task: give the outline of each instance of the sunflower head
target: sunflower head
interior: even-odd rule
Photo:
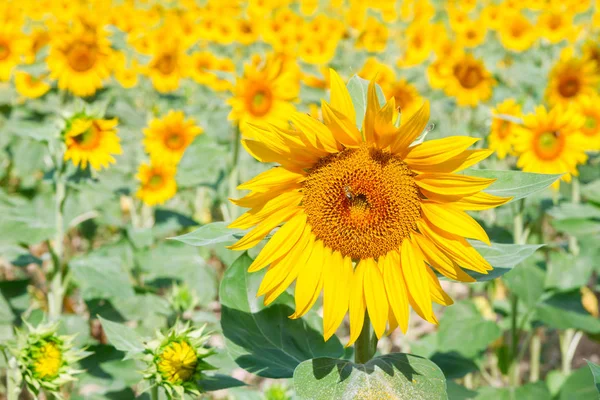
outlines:
[[[203,131],[195,122],[193,118],[185,119],[184,112],[170,110],[164,117],[153,119],[149,124],[148,128],[144,129],[144,145],[153,162],[176,165],[180,160],[188,146],[191,144],[195,137],[203,133]]]
[[[493,116],[490,134],[488,137],[488,142],[490,149],[496,151],[498,158],[503,159],[509,154],[513,154],[512,143],[514,139],[515,123],[508,120],[511,117],[519,118],[521,114],[521,106],[513,99],[507,99],[495,107],[492,111]]]
[[[494,180],[470,177],[456,173],[490,155],[491,151],[467,149],[478,140],[466,137],[452,137],[426,142],[415,142],[425,129],[429,118],[429,104],[425,102],[410,116],[400,121],[394,96],[383,105],[378,102],[375,82],[369,84],[364,116],[358,115],[346,86],[336,72],[330,70],[331,102],[322,101],[323,123],[303,113],[290,114],[292,127],[282,128],[272,125],[253,125],[252,138],[242,140],[243,145],[258,161],[279,164],[239,187],[252,192],[233,203],[251,209],[233,222],[230,227],[251,230],[230,248],[242,251],[255,246],[275,228],[281,225],[248,269],[251,273],[270,265],[257,293],[265,296],[265,304],[270,304],[295,281],[295,311],[291,318],[300,318],[312,307],[323,291],[325,340],[332,336],[346,314],[350,315],[350,345],[358,338],[367,311],[378,337],[398,326],[407,331],[409,305],[424,319],[436,323],[431,303],[451,304],[452,300],[444,293],[432,268],[451,279],[473,281],[460,267],[486,273],[492,268],[464,238],[476,239],[489,243],[486,233],[465,211],[488,209],[505,203],[510,200],[482,193]]]
[[[73,348],[72,342],[75,336],[62,336],[57,334],[58,324],[40,325],[36,328],[26,323],[26,331],[17,330],[16,341],[8,347],[15,356],[23,378],[29,390],[37,395],[42,389],[54,394],[57,398],[61,398],[59,390],[66,383],[76,380],[75,375],[83,371],[75,369],[75,363],[88,355],[84,351]]]
[[[214,352],[205,346],[211,335],[204,333],[204,327],[194,330],[189,324],[183,325],[177,321],[175,326],[165,334],[158,332],[156,338],[145,344],[145,360],[148,366],[144,373],[144,377],[152,385],[162,386],[169,396],[177,395],[179,398],[183,398],[184,394],[200,395],[200,389],[197,382],[204,377],[204,371],[215,369],[204,360]]]
[[[584,117],[584,122],[581,131],[585,138],[585,146],[586,150],[596,151],[600,150],[600,96],[597,95],[593,96],[585,96],[580,99],[577,105],[579,112]]]
[[[490,98],[492,94],[492,89],[496,82],[495,81],[481,60],[476,59],[471,55],[467,54],[463,54],[458,56],[453,60],[451,68],[451,74],[447,74],[448,81],[443,87],[447,94],[456,98],[459,105],[475,106],[481,102]]]
[[[571,51],[567,50],[562,53],[561,58],[553,68],[550,73],[548,86],[546,90],[546,97],[550,105],[561,105],[565,106],[571,103],[576,103],[581,97],[593,95],[597,94],[597,86],[600,81],[600,75],[596,69],[594,61],[584,58],[574,58]]]
[[[15,88],[19,94],[26,98],[33,99],[41,97],[49,91],[51,87],[42,77],[37,77],[25,72],[20,71],[15,74],[14,80]]]
[[[162,204],[173,197],[177,191],[177,187],[175,179],[176,167],[169,164],[141,164],[135,178],[140,182],[140,186],[136,194],[145,204],[150,205]]]

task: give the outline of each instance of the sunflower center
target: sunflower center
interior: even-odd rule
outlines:
[[[517,20],[512,24],[511,29],[510,31],[513,37],[518,38],[520,37],[527,31],[528,27],[526,24],[521,21]]]
[[[309,172],[303,188],[304,195],[303,203],[312,232],[330,248],[354,259],[377,258],[394,249],[398,249],[402,242],[416,227],[416,222],[420,217],[420,196],[412,172],[402,160],[388,152],[372,148],[366,144],[356,149],[348,149],[322,158]]]
[[[505,120],[501,120],[498,129],[498,135],[500,139],[504,139],[505,138],[509,135],[510,131],[510,122]]]
[[[158,369],[164,379],[172,383],[179,384],[189,381],[193,377],[198,363],[198,359],[193,348],[185,341],[175,342],[168,345],[159,356],[158,365]]]
[[[548,25],[551,30],[557,30],[561,27],[562,23],[562,19],[560,16],[556,15],[552,15],[550,18],[549,23]]]
[[[454,74],[462,86],[467,89],[471,89],[476,87],[483,79],[482,71],[478,66],[474,65],[459,65],[454,66]]]
[[[0,42],[0,60],[3,60],[9,57],[10,53],[10,48],[7,43],[3,42]]]
[[[95,64],[97,55],[95,50],[87,45],[82,43],[77,43],[68,51],[67,58],[68,63],[72,69],[78,72],[83,72],[87,71],[92,68]]]
[[[78,135],[73,137],[73,139],[81,149],[93,149],[97,147],[100,140],[100,129],[93,124],[90,128]]]
[[[163,186],[164,181],[164,177],[160,174],[153,174],[148,180],[146,186],[150,189],[155,190]]]
[[[272,107],[273,98],[273,94],[270,88],[262,85],[254,87],[250,90],[246,98],[247,107],[251,114],[257,117],[260,117],[266,115]]]
[[[558,131],[546,131],[538,134],[536,138],[536,142],[534,148],[536,153],[541,159],[548,160],[554,160],[560,155],[564,145],[564,136]]]
[[[164,75],[168,75],[174,72],[177,64],[177,58],[173,54],[168,53],[161,55],[155,64],[156,69]]]
[[[62,364],[62,354],[57,344],[52,342],[47,342],[32,352],[33,369],[34,373],[38,378],[50,380],[56,377]]]
[[[558,89],[561,95],[568,98],[575,96],[579,91],[580,87],[580,83],[577,77],[571,76],[564,79],[559,83],[559,87]]]
[[[183,135],[179,132],[170,132],[165,136],[164,141],[165,146],[170,149],[175,151],[179,150],[183,147],[185,146],[185,140]]]
[[[590,136],[594,136],[596,133],[599,127],[599,117],[595,115],[586,115],[584,126],[583,125],[582,131],[585,135]]]

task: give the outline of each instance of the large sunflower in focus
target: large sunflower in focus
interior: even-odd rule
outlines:
[[[595,63],[589,59],[581,58],[573,58],[567,50],[563,55],[558,63],[554,66],[549,75],[549,83],[546,92],[546,96],[550,105],[566,105],[572,102],[577,102],[581,97],[593,95],[597,94],[597,87],[600,77],[597,72]]]
[[[231,228],[252,229],[231,247],[236,250],[245,250],[257,245],[275,228],[281,225],[251,265],[249,271],[254,272],[269,267],[258,291],[268,305],[295,281],[295,312],[290,318],[300,318],[314,305],[320,293],[324,291],[324,338],[332,336],[348,311],[350,318],[350,345],[359,337],[366,310],[379,337],[399,326],[406,332],[410,306],[424,319],[436,324],[431,302],[447,305],[453,302],[442,289],[434,270],[449,278],[461,281],[474,281],[460,267],[486,274],[492,267],[464,238],[476,239],[489,243],[488,235],[466,211],[488,209],[505,203],[509,200],[481,192],[494,180],[466,176],[457,173],[490,155],[489,150],[467,150],[477,139],[466,137],[453,137],[411,145],[424,130],[429,118],[429,105],[425,102],[419,110],[397,127],[397,114],[394,97],[380,108],[374,82],[369,85],[366,112],[361,132],[355,125],[356,112],[344,82],[331,70],[331,103],[322,102],[324,124],[303,113],[289,114],[295,129],[282,128],[271,125],[249,125],[252,139],[243,139],[242,143],[249,153],[259,161],[280,164],[239,186],[252,192],[233,203],[251,209],[230,224]]]
[[[571,181],[571,175],[578,176],[577,165],[584,163],[587,159],[585,152],[585,140],[581,130],[585,123],[584,117],[573,110],[558,106],[553,108],[549,111],[543,106],[538,106],[534,113],[523,117],[524,125],[515,130],[514,148],[519,155],[517,166],[526,172],[545,173],[563,173],[562,180],[567,182]],[[559,189],[560,180],[553,184],[553,189]]]
[[[290,114],[296,110],[291,102],[297,98],[299,91],[299,75],[297,69],[282,58],[277,56],[270,56],[263,60],[255,57],[250,64],[245,65],[243,77],[238,79],[233,90],[233,96],[228,101],[232,108],[228,118],[238,123],[243,134],[247,136],[252,135],[253,130],[248,128],[249,124],[254,124],[267,121],[280,127],[284,127],[287,123]]]

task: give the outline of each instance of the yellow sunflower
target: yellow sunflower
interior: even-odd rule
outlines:
[[[574,23],[574,15],[571,13],[556,9],[552,9],[540,15],[538,19],[537,24],[540,35],[554,45],[564,40],[573,41],[576,37],[580,30],[580,27]]]
[[[18,28],[3,22],[0,26],[0,82],[9,80],[13,70],[20,62],[23,54],[26,48],[26,43]]]
[[[115,59],[114,77],[123,88],[130,89],[138,85],[138,81],[139,66],[136,59],[131,59],[128,65],[127,59],[124,53],[116,53]]]
[[[150,123],[148,128],[144,129],[144,145],[153,162],[175,165],[179,162],[188,146],[191,144],[195,137],[203,133],[203,130],[197,125],[193,119],[185,119],[184,112],[171,110],[162,118],[153,119]]]
[[[145,204],[150,205],[162,204],[171,198],[176,194],[177,188],[175,179],[176,167],[171,165],[159,164],[141,164],[135,179],[140,180],[140,187],[135,195],[142,200]]]
[[[420,95],[416,87],[408,82],[406,79],[401,79],[394,82],[386,88],[385,94],[388,99],[394,98],[395,104],[400,110],[402,118],[408,118],[417,111],[422,105],[424,101]]]
[[[483,20],[469,20],[462,29],[457,32],[457,37],[456,44],[460,46],[467,48],[473,48],[478,46],[482,44],[486,37],[487,31],[487,27]]]
[[[448,76],[448,80],[444,88],[447,95],[455,97],[459,105],[464,106],[475,106],[491,97],[492,93],[492,89],[495,84],[495,81],[481,60],[475,59],[471,54],[464,54],[453,60],[452,69],[452,73]]]
[[[584,149],[585,144],[581,134],[581,130],[585,122],[584,118],[572,109],[559,106],[554,107],[548,112],[544,106],[538,106],[534,113],[523,117],[524,124],[515,130],[514,148],[519,156],[517,166],[526,172],[545,173],[563,173],[562,180],[570,183],[571,175],[577,175],[577,165],[584,163],[587,159]],[[559,188],[560,181],[556,181],[553,185],[554,190]]]
[[[21,95],[27,98],[32,99],[38,98],[42,96],[49,91],[51,87],[48,83],[44,81],[42,77],[36,77],[32,75],[25,72],[20,71],[15,74],[14,82],[16,91]]]
[[[233,92],[233,96],[228,101],[232,108],[228,118],[238,124],[243,134],[248,136],[255,132],[247,127],[251,124],[266,122],[282,127],[286,125],[289,115],[296,110],[292,103],[297,97],[299,93],[299,74],[297,68],[289,63],[279,56],[269,56],[264,60],[254,59],[252,63],[246,65],[244,69],[244,75],[237,79]]]
[[[103,82],[110,74],[113,58],[109,40],[103,30],[91,31],[86,27],[77,25],[72,31],[55,34],[51,40],[50,51],[46,61],[50,72],[50,78],[58,80],[58,89],[70,91],[77,96],[83,97],[92,95],[103,86]]]
[[[508,199],[481,193],[495,180],[470,177],[457,173],[490,155],[489,150],[467,150],[477,139],[466,137],[453,137],[411,145],[421,134],[429,119],[429,106],[427,102],[397,129],[395,122],[398,117],[393,97],[380,109],[373,81],[368,88],[367,109],[361,133],[355,126],[356,114],[349,92],[335,71],[330,71],[331,103],[322,102],[324,124],[303,113],[289,114],[295,130],[284,129],[271,125],[251,125],[253,139],[244,139],[242,143],[249,153],[259,161],[280,164],[239,186],[252,192],[233,203],[251,209],[230,224],[231,228],[252,229],[231,247],[236,250],[245,250],[257,245],[277,226],[282,226],[271,238],[249,268],[252,273],[269,266],[258,291],[268,305],[295,281],[295,311],[291,318],[300,318],[313,306],[323,290],[324,294],[324,336],[327,341],[334,333],[348,311],[350,318],[350,344],[354,343],[359,335],[367,311],[378,337],[398,326],[406,332],[410,306],[424,319],[436,324],[431,302],[447,305],[453,302],[442,289],[433,270],[458,281],[474,281],[460,267],[486,273],[492,268],[464,238],[471,238],[490,243],[485,231],[464,211],[492,208],[506,203]]]
[[[585,119],[581,132],[584,136],[585,150],[600,151],[600,98],[599,94],[594,96],[586,96],[581,98],[577,104],[579,112]]]
[[[584,58],[575,58],[570,55],[570,52],[565,52],[557,64],[554,66],[549,75],[549,83],[546,92],[547,101],[551,105],[566,105],[572,102],[576,102],[583,96],[588,96],[597,94],[597,87],[600,77],[596,71],[596,67],[594,62]]]
[[[492,110],[492,116],[491,131],[488,140],[489,148],[497,153],[498,159],[504,159],[508,155],[512,155],[513,153],[512,145],[514,133],[515,125],[514,123],[501,117],[496,117],[497,114],[519,118],[521,114],[521,106],[513,99],[506,99]]]
[[[600,36],[595,37],[597,38],[586,41],[583,46],[583,50],[584,58],[590,61],[594,62],[595,66],[596,74],[600,76]],[[597,14],[600,15],[600,12]]]
[[[180,84],[180,80],[189,75],[189,58],[185,53],[180,44],[177,40],[170,40],[154,49],[153,58],[143,71],[150,78],[155,89],[162,93],[170,92],[178,89]],[[159,38],[154,40],[160,40]]]
[[[506,11],[503,15],[502,23],[498,26],[497,30],[500,41],[506,49],[517,52],[521,52],[528,49],[534,44],[537,39],[537,33],[534,25],[529,20],[529,19],[519,12],[512,12]]]
[[[118,122],[116,118],[111,120],[97,119],[85,116],[78,116],[68,123],[64,138],[67,149],[64,155],[64,160],[71,160],[75,165],[85,169],[89,163],[93,169],[98,170],[108,167],[109,164],[117,162],[112,155],[122,154],[119,137],[117,136],[116,129]]]

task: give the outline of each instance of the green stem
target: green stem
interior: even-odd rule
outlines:
[[[541,339],[541,331],[537,330],[534,334],[531,341],[530,348],[530,382],[536,382],[539,380],[540,372],[540,366],[541,348],[542,344]]]
[[[571,190],[571,200],[572,204],[580,204],[581,201],[580,184],[578,177],[572,177]],[[574,236],[569,236],[569,242],[568,240],[569,248],[570,252],[576,256],[578,255],[580,250],[577,242],[577,238]]]
[[[56,169],[56,186],[55,209],[55,233],[53,250],[54,268],[52,272],[52,276],[48,298],[48,311],[50,321],[55,321],[59,319],[62,312],[62,308],[65,290],[63,279],[63,257],[64,249],[63,245],[64,237],[64,207],[66,196],[66,184],[64,179],[63,168],[61,167]]]
[[[239,170],[238,165],[240,149],[241,137],[241,132],[239,126],[236,126],[234,132],[234,139],[232,149],[232,160],[230,168],[229,185],[229,198],[237,198],[237,187],[239,184]],[[235,208],[234,204],[230,204],[230,215],[232,219],[236,217]]]
[[[362,329],[360,335],[356,341],[354,349],[355,355],[355,363],[359,364],[363,364],[367,362],[372,358],[376,351],[377,339],[375,335],[371,331],[371,326],[369,317],[367,312],[365,312],[364,321]]]
[[[159,399],[158,390],[158,385],[154,385],[151,389],[151,400],[157,400]]]
[[[559,336],[560,344],[562,367],[562,371],[564,375],[569,375],[571,372],[571,366],[573,358],[575,354],[576,349],[583,335],[582,332],[576,330],[572,328],[566,330]]]
[[[19,396],[21,392],[20,387],[21,377],[19,369],[17,362],[15,358],[8,359],[5,352],[3,351],[4,356],[7,361],[6,388],[6,400],[18,400]]]

